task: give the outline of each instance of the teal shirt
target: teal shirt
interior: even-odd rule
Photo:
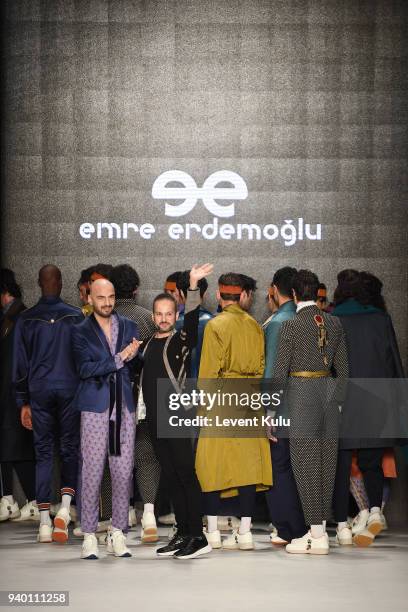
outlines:
[[[292,300],[283,304],[278,310],[271,320],[265,330],[265,362],[264,379],[272,378],[276,359],[280,333],[281,324],[285,321],[293,319],[296,313],[296,306]]]

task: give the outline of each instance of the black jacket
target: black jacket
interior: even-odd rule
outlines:
[[[404,379],[404,373],[392,322],[388,314],[379,310],[367,309],[355,304],[354,313],[351,302],[335,310],[333,314],[338,316],[345,332],[349,366],[350,381],[348,386],[347,399],[343,408],[342,438],[340,442],[340,448],[349,449],[390,447],[401,441],[406,432],[399,428],[399,423],[403,423],[403,404],[404,382],[395,379]]]

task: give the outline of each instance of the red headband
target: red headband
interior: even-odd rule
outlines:
[[[101,274],[97,272],[93,272],[90,278],[91,282],[93,282],[99,279],[106,279],[107,281],[106,277]]]
[[[177,285],[176,282],[170,281],[166,281],[164,289],[166,290],[164,291],[173,291],[177,289]]]
[[[241,294],[243,290],[241,287],[228,285],[219,284],[219,289],[220,293],[228,294],[239,295]]]

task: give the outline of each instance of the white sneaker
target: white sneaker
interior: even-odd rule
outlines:
[[[220,549],[222,546],[221,539],[221,535],[219,530],[214,531],[212,532],[208,532],[205,528],[203,531],[208,543],[210,544],[213,549]]]
[[[368,547],[374,542],[375,536],[373,533],[371,533],[367,528],[353,536],[353,542],[356,546],[361,547]]]
[[[33,521],[40,521],[40,514],[37,505],[35,501],[28,501],[20,510],[20,517],[11,519],[14,522],[18,522],[30,520]]]
[[[5,521],[11,519],[20,518],[20,511],[17,502],[11,503],[6,497],[2,497],[0,501],[0,522]]]
[[[339,531],[337,527],[336,532],[336,542],[341,546],[351,546],[353,543],[352,530],[348,527],[344,527]]]
[[[354,519],[352,523],[352,528],[351,526],[352,534],[353,536],[358,534],[365,530],[367,525],[367,521],[369,516],[369,511],[368,509],[364,509],[359,512]]]
[[[109,530],[107,534],[107,552],[117,557],[131,557],[132,555],[130,550],[126,546],[126,537],[121,530],[117,529],[115,530]]]
[[[240,525],[240,521],[237,517],[233,517],[219,516],[217,520],[217,524],[219,532],[220,531],[238,531]]]
[[[329,551],[329,542],[327,533],[318,538],[313,538],[310,531],[302,537],[293,539],[286,547],[286,552],[293,554],[305,554],[326,555]]]
[[[175,522],[175,514],[173,513],[168,513],[170,514],[163,515],[158,517],[158,522],[165,525],[173,525]]]
[[[277,531],[275,530],[270,533],[270,543],[276,546],[286,546],[289,542],[278,536]]]
[[[254,545],[252,535],[250,531],[242,535],[235,531],[222,542],[222,548],[228,550],[250,550],[254,549]]]
[[[135,508],[130,506],[129,508],[128,523],[129,528],[131,528],[137,525],[137,518]]]
[[[94,560],[99,558],[98,543],[95,534],[84,534],[84,540],[82,546],[81,554],[81,558],[84,559]]]
[[[176,534],[177,532],[177,525],[178,524],[174,523],[173,524],[169,530],[167,535],[168,539],[169,540],[171,541]]]
[[[150,543],[157,542],[159,538],[158,535],[157,526],[155,516],[152,512],[145,512],[142,517],[141,522],[142,527],[141,532],[141,539],[142,543]]]
[[[383,529],[383,521],[380,512],[370,512],[367,522],[367,530],[375,536],[379,534]]]
[[[52,541],[53,530],[51,526],[47,524],[41,524],[39,528],[39,531],[37,537],[37,541],[40,543],[51,543]]]
[[[68,538],[68,526],[70,522],[70,513],[68,509],[62,506],[58,511],[54,519],[54,523],[53,540],[59,543],[63,543],[67,542]]]
[[[388,525],[386,519],[386,518],[383,512],[380,513],[381,520],[383,527],[382,531],[388,530]]]

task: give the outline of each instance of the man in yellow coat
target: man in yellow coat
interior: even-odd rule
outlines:
[[[256,490],[263,490],[272,485],[272,471],[269,442],[265,428],[261,421],[261,411],[255,412],[253,406],[241,403],[242,393],[260,386],[254,379],[262,378],[264,369],[264,338],[262,330],[258,324],[239,304],[243,283],[240,274],[229,273],[220,276],[217,297],[223,312],[207,323],[204,334],[199,373],[199,387],[204,390],[209,390],[218,397],[209,410],[208,405],[204,411],[212,423],[201,428],[197,446],[196,470],[204,496],[205,512],[208,518],[207,539],[213,548],[221,548],[246,550],[254,548],[250,526],[256,498]],[[239,530],[221,543],[220,533],[217,527],[217,514],[221,496],[227,497],[239,494],[241,520]],[[240,399],[234,406],[223,398],[233,394],[238,391]]]

